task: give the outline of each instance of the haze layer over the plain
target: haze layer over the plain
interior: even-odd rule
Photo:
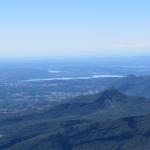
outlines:
[[[25,1],[15,0],[0,1],[0,49],[1,57],[26,57],[56,56],[64,56],[91,55],[103,55],[146,54],[150,52],[150,43],[149,45],[150,37],[150,8],[149,10],[150,1],[146,0],[128,0],[124,1],[116,0],[109,0],[105,1],[101,0],[72,0],[74,1],[66,0],[59,0],[55,1],[49,0],[27,0]]]

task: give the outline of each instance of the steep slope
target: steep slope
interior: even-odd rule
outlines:
[[[144,98],[140,97],[135,97],[127,96],[123,94],[117,90],[113,88],[109,89],[95,95],[85,96],[78,97],[77,99],[73,99],[72,101],[47,109],[43,111],[34,112],[26,114],[21,114],[13,117],[7,118],[0,120],[0,124],[1,126],[7,124],[21,122],[31,122],[48,119],[54,119],[75,118],[75,119],[82,118],[90,118],[94,117],[102,119],[115,118],[116,118],[139,115],[144,114],[150,112],[150,101]],[[88,102],[87,100],[86,102],[87,98],[88,96]]]
[[[114,119],[124,117],[143,115],[143,114],[150,113],[150,101],[144,98],[138,97],[133,97],[125,95],[113,88],[109,89],[95,95],[86,96],[82,96],[65,103],[42,111],[34,112],[27,113],[9,117],[2,119],[0,119],[0,134],[6,131],[11,130],[17,126],[17,128],[21,127],[25,124],[29,124],[38,123],[39,121],[52,120],[56,120],[77,119],[94,119],[99,120]],[[88,96],[88,101],[87,99]]]

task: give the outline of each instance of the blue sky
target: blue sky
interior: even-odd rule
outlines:
[[[101,56],[120,55],[137,55],[141,54],[145,55],[150,53],[150,1],[148,0],[7,0],[3,1],[0,1],[0,51],[1,57],[34,57],[57,56],[62,56],[97,55]]]

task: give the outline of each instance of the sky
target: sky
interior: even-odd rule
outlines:
[[[150,54],[150,1],[148,0],[4,0],[0,2],[0,57],[42,57],[85,56],[103,56],[136,55],[146,55]]]

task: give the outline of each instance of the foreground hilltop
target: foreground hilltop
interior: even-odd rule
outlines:
[[[96,121],[77,120],[57,121],[47,121],[38,123],[31,126],[27,126],[16,132],[7,137],[3,137],[0,142],[0,149],[7,150],[42,150],[40,149],[49,150],[49,149],[56,150],[111,150],[149,150],[150,146],[150,115],[144,115],[146,116],[124,118],[116,120],[108,120],[103,122],[98,120]]]

